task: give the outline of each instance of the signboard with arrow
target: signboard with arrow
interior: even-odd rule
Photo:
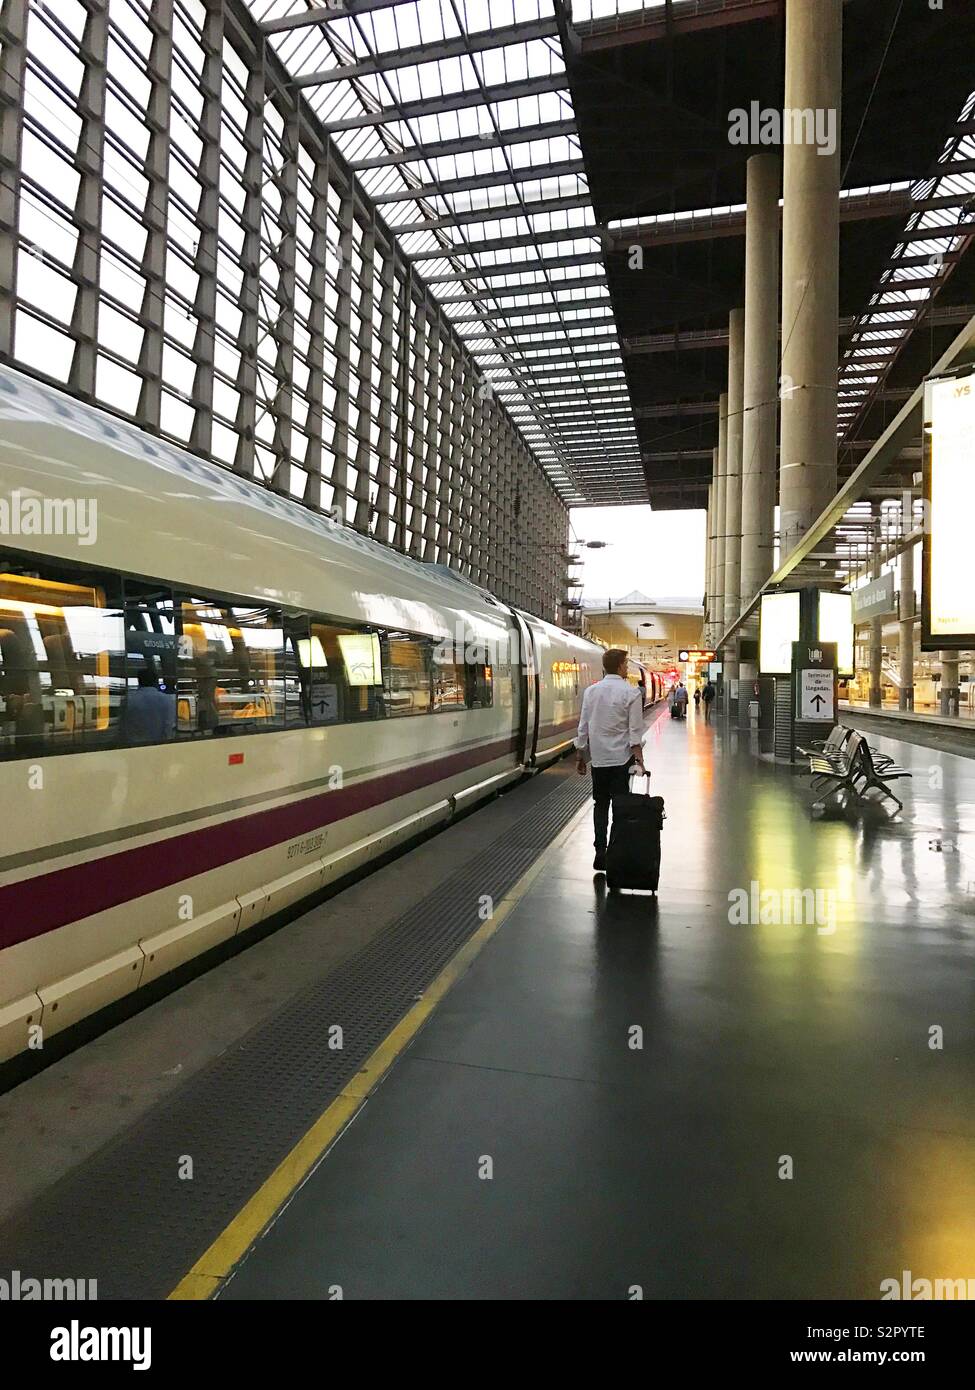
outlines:
[[[801,704],[799,718],[804,721],[826,722],[835,723],[834,700],[834,674],[832,670],[819,668],[802,668],[801,673]]]
[[[800,723],[834,724],[837,718],[836,697],[836,644],[831,642],[802,642],[793,643],[794,719]]]

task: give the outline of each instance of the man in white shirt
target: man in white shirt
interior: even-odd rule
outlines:
[[[595,852],[594,871],[604,872],[611,797],[628,792],[630,765],[635,762],[641,774],[645,774],[642,745],[643,731],[642,698],[640,688],[629,683],[622,674],[626,667],[627,653],[619,648],[605,651],[603,658],[604,678],[585,690],[575,745],[579,752],[577,768],[583,775],[591,764],[594,807]]]

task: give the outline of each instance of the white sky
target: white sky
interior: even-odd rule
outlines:
[[[651,597],[689,597],[700,603],[703,597],[706,526],[706,511],[655,511],[647,504],[610,507],[573,508],[570,513],[571,535],[580,541],[601,540],[610,543],[605,550],[579,550],[584,559],[582,598],[617,598],[637,588]]]

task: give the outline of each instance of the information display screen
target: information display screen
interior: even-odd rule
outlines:
[[[819,595],[818,634],[820,642],[835,642],[837,650],[837,671],[840,676],[852,676],[854,672],[854,630],[852,600],[852,594],[821,591]]]
[[[925,413],[924,488],[926,524],[923,537],[922,648],[928,650],[975,647],[975,588],[971,574],[972,520],[975,515],[975,375],[929,381],[925,387]]]
[[[790,674],[792,669],[792,643],[800,638],[800,594],[796,592],[762,595],[760,612],[759,669],[761,674]]]

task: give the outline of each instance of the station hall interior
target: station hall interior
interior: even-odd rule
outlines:
[[[975,1298],[975,583],[975,4],[951,0],[2,0],[0,46],[0,1300],[124,1301],[952,1301]]]

